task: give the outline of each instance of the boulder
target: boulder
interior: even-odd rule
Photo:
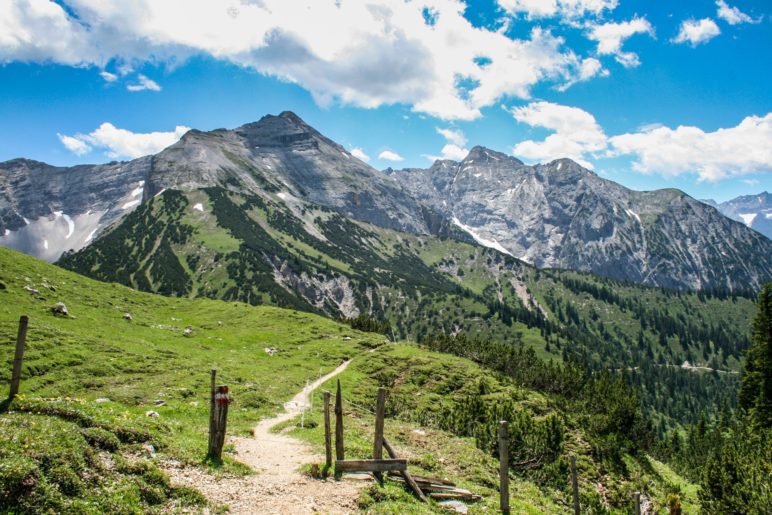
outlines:
[[[52,313],[57,316],[61,316],[68,317],[69,315],[68,309],[66,305],[62,302],[57,302],[51,309]]]

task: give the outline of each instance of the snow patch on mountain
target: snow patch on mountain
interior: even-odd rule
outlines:
[[[738,215],[743,221],[746,225],[750,227],[758,214],[759,213],[738,213]]]
[[[454,216],[452,220],[454,224],[472,236],[477,243],[483,246],[494,249],[511,256],[514,257],[510,252],[495,240],[490,240],[481,236],[472,228],[460,222],[458,218]]]
[[[641,221],[640,216],[635,212],[631,210],[626,208],[625,211],[628,215],[636,219],[640,225]]]

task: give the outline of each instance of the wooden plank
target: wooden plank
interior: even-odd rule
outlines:
[[[336,401],[334,410],[336,419],[335,436],[336,460],[340,461],[344,460],[344,444],[343,421],[342,398],[342,394],[340,381],[338,378],[337,382]],[[336,464],[335,475],[336,480],[341,478],[341,471],[339,471]]]
[[[640,492],[636,492],[633,494],[634,500],[634,515],[641,515],[641,496]]]
[[[330,392],[327,391],[323,392],[324,410],[324,419],[325,441],[325,463],[328,470],[332,465],[331,431],[330,408]]]
[[[405,471],[407,467],[407,460],[403,459],[381,459],[379,460],[337,460],[335,465],[336,471],[348,472],[352,471],[365,472]]]
[[[23,357],[26,341],[26,337],[29,319],[27,315],[20,316],[12,371],[9,395],[9,401],[13,401],[19,390]]]
[[[386,389],[381,387],[378,391],[375,415],[374,444],[373,447],[373,459],[377,460],[382,458],[383,439],[384,425],[385,407]],[[377,481],[381,484],[383,483],[383,478],[381,472],[376,472],[374,475]]]
[[[500,510],[502,514],[510,514],[509,497],[509,467],[508,463],[509,453],[509,446],[508,425],[507,421],[500,421],[498,431],[499,456],[500,466],[499,474],[500,476]]]
[[[420,484],[424,483],[429,484],[438,484],[451,486],[455,486],[457,485],[453,482],[445,479],[439,478],[428,477],[416,475],[412,475],[412,477],[416,482]],[[392,475],[397,475],[397,473],[393,473]]]
[[[441,493],[430,493],[429,497],[433,499],[444,500],[449,500],[454,499],[476,501],[483,499],[480,495],[459,493],[453,493],[443,492]]]
[[[570,461],[571,477],[572,483],[573,499],[574,515],[580,515],[579,489],[578,488],[578,478],[576,466],[576,459],[574,455],[570,455]]]
[[[422,490],[416,483],[410,473],[406,470],[400,473],[402,478],[410,487],[416,496],[428,505],[429,501]],[[399,458],[395,451],[388,442],[385,438],[382,438],[383,447],[385,447],[387,451],[391,458],[395,459]]]

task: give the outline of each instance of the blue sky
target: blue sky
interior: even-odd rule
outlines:
[[[314,1],[266,0],[262,2],[178,0],[90,1],[8,0],[0,8],[0,161],[24,156],[62,166],[125,159],[156,151],[175,141],[186,128],[231,128],[288,109],[377,167],[428,167],[433,157],[459,157],[476,144],[512,154],[531,164],[568,155],[602,175],[637,190],[677,187],[698,198],[725,199],[772,189],[772,4],[764,1],[493,0],[461,3],[455,0],[318,0]]]

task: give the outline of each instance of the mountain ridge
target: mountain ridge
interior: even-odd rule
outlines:
[[[54,260],[64,251],[82,249],[107,227],[120,222],[139,205],[168,189],[188,191],[211,187],[245,192],[282,202],[312,231],[313,221],[304,216],[308,204],[331,209],[351,219],[413,234],[449,236],[489,246],[538,266],[575,269],[651,285],[689,289],[712,288],[728,289],[756,287],[772,274],[772,243],[706,208],[678,190],[633,191],[602,178],[567,158],[531,167],[516,158],[476,145],[462,161],[438,160],[429,168],[379,171],[361,161],[288,110],[230,130],[188,131],[179,141],[155,155],[119,163],[57,167],[20,159],[0,163],[0,244]],[[61,186],[56,196],[34,180],[47,180]],[[64,182],[76,183],[86,194],[72,191]],[[83,180],[94,177],[91,187]]]

